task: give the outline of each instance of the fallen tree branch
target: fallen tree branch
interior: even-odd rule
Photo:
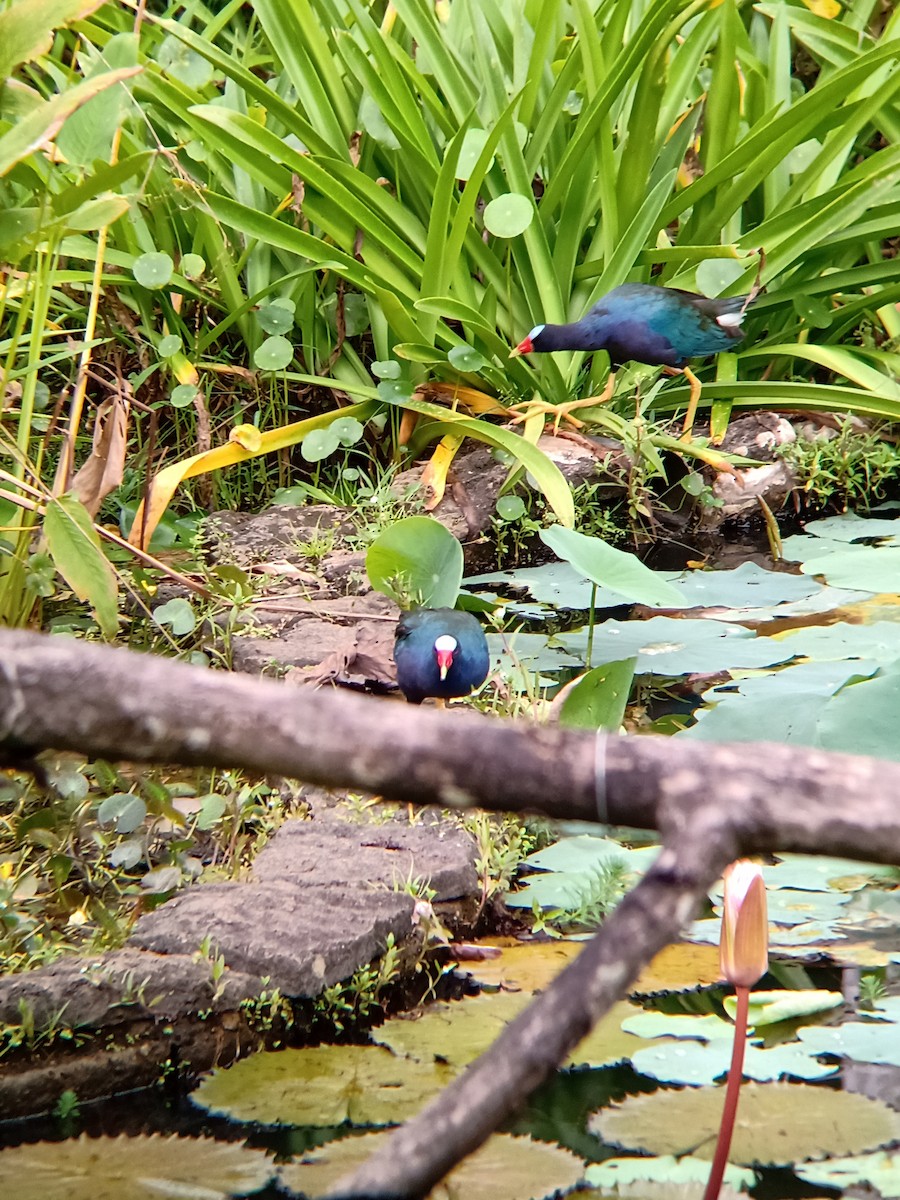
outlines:
[[[458,1159],[475,1148],[558,1065],[658,949],[674,939],[726,862],[741,855],[768,850],[790,850],[900,863],[900,765],[781,745],[723,745],[649,737],[612,737],[492,719],[470,713],[440,712],[235,676],[58,637],[0,630],[0,757],[26,762],[43,748],[74,750],[92,757],[249,768],[330,786],[355,787],[411,803],[521,811],[661,830],[665,848],[648,875],[609,918],[585,950],[481,1058],[334,1193],[343,1197],[412,1200],[425,1194]]]

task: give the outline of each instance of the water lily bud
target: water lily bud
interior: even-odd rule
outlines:
[[[737,987],[749,988],[765,974],[768,968],[768,928],[766,890],[761,871],[758,865],[748,860],[740,860],[731,864],[724,872],[724,893],[722,923],[720,942],[720,970],[723,978]]]

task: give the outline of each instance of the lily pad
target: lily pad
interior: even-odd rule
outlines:
[[[623,598],[655,607],[682,606],[683,600],[680,590],[647,567],[633,554],[611,546],[599,538],[579,533],[558,524],[540,531],[541,540],[560,558],[569,562],[589,580],[619,592]],[[627,658],[630,654],[621,654],[616,658]]]
[[[762,866],[762,872],[767,891],[785,887],[793,889],[814,891],[833,890],[848,892],[861,890],[875,878],[897,878],[897,868],[882,864],[865,863],[857,860],[819,856],[782,853],[775,864]]]
[[[428,1004],[414,1020],[394,1017],[372,1032],[373,1040],[400,1055],[405,1055],[422,1063],[444,1062],[454,1068],[465,1066],[487,1050],[504,1028],[526,1007],[530,1000],[528,993],[503,993],[498,995],[484,995],[457,1001]]]
[[[647,1010],[629,1017],[623,1023],[623,1028],[628,1032],[649,1039],[663,1038],[690,1039],[702,1041],[725,1040],[730,1044],[733,1038],[734,1027],[731,1023],[714,1014],[694,1015],[678,1013],[666,1013],[656,1010]]]
[[[459,1196],[471,1200],[539,1200],[560,1190],[567,1190],[579,1182],[584,1172],[583,1162],[569,1151],[527,1138],[495,1133],[485,1144],[464,1160],[429,1194],[427,1200],[456,1200]],[[387,1133],[371,1133],[334,1141],[305,1153],[303,1161],[280,1167],[279,1178],[289,1188],[309,1196],[322,1196],[345,1174],[359,1167],[391,1136]]]
[[[802,989],[752,992],[749,999],[748,1014],[748,1025],[756,1028],[820,1014],[841,1006],[844,1002],[842,993],[821,989]],[[731,1018],[735,1018],[737,1005],[735,996],[727,996],[722,1004]]]
[[[582,946],[578,943],[562,939],[522,942],[507,938],[487,938],[479,943],[497,946],[503,951],[498,958],[464,964],[466,971],[483,986],[500,988],[505,991],[532,993],[543,989],[581,952]]]
[[[727,1075],[732,1055],[732,1042],[731,1038],[702,1043],[690,1040],[664,1041],[640,1050],[630,1059],[636,1071],[666,1083],[698,1087],[711,1084]],[[765,1049],[752,1045],[745,1046],[743,1077],[761,1082],[771,1082],[786,1077],[814,1080],[824,1078],[835,1073],[838,1066],[821,1063],[810,1053],[794,1042]]]
[[[679,1158],[668,1156],[613,1158],[589,1165],[585,1173],[585,1179],[592,1185],[607,1188],[615,1188],[618,1193],[622,1186],[644,1181],[668,1184],[696,1183],[705,1184],[709,1176],[710,1166],[708,1161],[687,1156]],[[757,1179],[755,1173],[749,1169],[728,1164],[725,1169],[724,1182],[727,1186],[736,1189],[751,1188]]]
[[[274,1174],[274,1163],[263,1153],[232,1142],[221,1142],[208,1138],[183,1138],[176,1136],[107,1137],[93,1138],[84,1135],[64,1142],[43,1142],[4,1149],[0,1154],[0,1191],[17,1200],[43,1200],[64,1194],[67,1200],[156,1200],[175,1196],[182,1200],[227,1200],[233,1193],[245,1194],[255,1192],[265,1186]]]
[[[801,570],[805,574],[822,575],[830,585],[867,590],[876,593],[895,591],[900,573],[900,546],[892,543],[884,546],[846,547],[821,554],[801,564]]]
[[[896,1025],[882,1021],[848,1021],[839,1026],[813,1026],[799,1030],[799,1037],[812,1053],[832,1055],[849,1058],[859,1062],[888,1064],[900,1067],[900,1039]]]
[[[820,539],[825,538],[841,542],[855,542],[864,540],[885,539],[900,541],[900,518],[889,519],[872,517],[863,517],[855,513],[848,512],[808,522],[805,526],[806,533]]]
[[[743,1086],[730,1154],[731,1161],[746,1165],[787,1165],[814,1157],[860,1153],[900,1138],[900,1115],[881,1102],[855,1093],[834,1091],[805,1084],[775,1083]],[[688,1153],[709,1160],[713,1154],[725,1096],[723,1088],[694,1088],[676,1092],[669,1090],[633,1097],[593,1115],[588,1126],[608,1143],[660,1155]]]
[[[793,648],[771,638],[758,636],[741,625],[699,618],[675,618],[658,616],[646,621],[606,621],[595,630],[593,657],[595,665],[638,655],[637,673],[651,673],[664,676],[711,673],[737,668],[762,667],[786,661],[795,655]],[[586,651],[587,631],[559,635],[558,642],[572,652],[583,655]]]
[[[630,989],[632,994],[642,995],[665,991],[686,991],[719,983],[720,977],[718,947],[685,943],[678,943],[662,950],[641,973]]]
[[[796,1174],[805,1181],[834,1188],[846,1189],[862,1184],[867,1193],[871,1189],[886,1200],[900,1196],[900,1152],[893,1153],[881,1151],[873,1154],[842,1158],[833,1158],[815,1163],[802,1163],[795,1167]]]
[[[808,598],[824,590],[821,585],[807,577],[765,569],[752,561],[730,570],[698,570],[666,573],[665,577],[677,587],[684,597],[684,607],[725,607],[733,609],[760,608],[776,609],[779,605]],[[772,612],[773,617],[780,614]]]
[[[483,986],[533,993],[544,989],[582,949],[582,944],[565,939],[522,942],[507,938],[483,939],[487,944],[499,946],[503,951],[499,958],[464,964],[467,972]],[[690,990],[715,984],[720,980],[718,950],[713,947],[680,943],[663,949],[641,973],[630,989],[631,994],[648,995],[664,991],[672,992]]]
[[[591,602],[591,583],[568,562],[560,561],[545,564],[539,567],[525,568],[479,575],[466,580],[466,587],[473,587],[480,584],[497,584],[506,589],[527,589],[535,601],[559,609],[588,610]],[[621,594],[598,584],[595,600],[595,609],[618,607],[625,603]]]
[[[454,1077],[453,1069],[433,1062],[423,1063],[393,1055],[383,1047],[344,1045],[260,1053],[217,1071],[203,1079],[190,1098],[200,1107],[236,1120],[273,1125],[333,1126],[346,1122],[359,1125],[381,1125],[402,1122],[416,1113]]]
[[[387,1021],[372,1035],[380,1044],[425,1063],[440,1061],[456,1069],[465,1066],[486,1050],[503,1030],[531,1001],[528,993],[502,993],[476,997],[454,1002],[428,1005],[417,1020],[397,1018]],[[625,1001],[614,1006],[578,1046],[568,1061],[568,1065],[606,1066],[625,1060],[648,1043],[637,1037],[626,1034],[622,1028],[622,1019],[639,1010]]]
[[[622,1061],[633,1060],[634,1055],[650,1045],[644,1039],[627,1032],[624,1027],[627,1020],[636,1010],[635,1006],[621,1001],[612,1007],[606,1015],[582,1041],[568,1059],[567,1065],[598,1067],[610,1066]]]

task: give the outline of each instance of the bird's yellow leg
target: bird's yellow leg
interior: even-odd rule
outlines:
[[[609,375],[606,386],[601,394],[558,404],[536,399],[511,406],[508,411],[515,414],[511,419],[512,423],[522,422],[537,414],[549,415],[553,414],[553,434],[558,434],[560,422],[565,420],[576,428],[583,428],[585,423],[571,416],[572,412],[582,408],[595,407],[608,402],[612,397],[615,384],[615,372]]]
[[[663,366],[663,373],[670,376],[683,375],[689,384],[690,390],[688,405],[683,424],[681,439],[689,442],[695,418],[702,387],[701,382],[689,367],[679,368]]]

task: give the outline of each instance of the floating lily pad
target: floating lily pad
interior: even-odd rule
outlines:
[[[819,554],[800,565],[804,574],[822,575],[830,585],[870,591],[876,593],[896,591],[898,577],[900,573],[900,546],[892,543],[884,546],[849,546]]]
[[[483,986],[497,986],[505,990],[532,992],[544,989],[582,949],[581,943],[566,939],[520,942],[507,938],[485,939],[487,944],[499,946],[503,951],[499,958],[464,964],[466,970]],[[630,989],[632,994],[647,995],[664,991],[685,991],[716,984],[720,979],[718,950],[714,947],[680,943],[662,950],[642,972]]]
[[[807,522],[805,528],[806,533],[820,539],[824,538],[847,543],[866,540],[885,539],[900,541],[900,518],[889,519],[872,517],[863,517],[855,513],[849,512]]]
[[[747,562],[732,570],[698,570],[666,573],[666,577],[677,587],[684,597],[684,607],[723,607],[738,609],[763,607],[773,609],[782,604],[809,598],[824,590],[821,585],[807,577],[766,569],[753,562]],[[772,617],[780,614],[773,612]]]
[[[578,837],[564,838],[553,845],[528,857],[525,862],[528,866],[540,868],[543,873],[528,877],[526,885],[504,897],[508,906],[530,908],[536,903],[543,908],[559,908],[570,910],[577,908],[596,886],[598,871],[614,863],[620,864],[625,871],[637,877],[645,871],[659,852],[659,847],[653,846],[632,850],[611,839],[585,835]]]
[[[658,616],[646,621],[606,621],[594,632],[593,663],[608,662],[638,655],[637,672],[671,676],[693,673],[712,673],[737,668],[762,667],[786,661],[794,656],[795,651],[784,643],[767,637],[760,637],[740,625],[700,618],[675,618]],[[587,643],[587,631],[559,635],[558,642],[574,653],[584,655]]]
[[[212,1139],[154,1135],[91,1138],[85,1135],[62,1142],[43,1142],[4,1149],[0,1154],[0,1192],[17,1200],[43,1200],[64,1194],[67,1200],[153,1200],[177,1196],[179,1200],[225,1200],[234,1193],[247,1194],[262,1189],[274,1175],[274,1164],[263,1152]]]
[[[587,610],[591,602],[591,583],[568,562],[559,561],[532,568],[525,568],[479,575],[466,580],[466,585],[473,587],[480,584],[497,584],[506,589],[527,589],[534,600],[557,609]],[[595,600],[596,609],[618,607],[625,603],[621,594],[599,585]]]
[[[748,1022],[751,1027],[756,1028],[820,1014],[841,1006],[844,1002],[842,993],[821,989],[804,989],[798,990],[758,991],[750,994],[748,1010]],[[732,1020],[736,1014],[737,1005],[735,996],[727,996],[722,1003]]]
[[[562,838],[552,845],[530,855],[523,862],[529,867],[553,872],[576,871],[591,871],[612,860],[617,860],[625,864],[629,870],[642,873],[651,865],[661,849],[657,845],[632,849],[611,838],[589,835]]]
[[[848,1021],[839,1026],[814,1026],[799,1030],[799,1037],[812,1053],[832,1055],[849,1058],[859,1062],[888,1064],[900,1067],[900,1031],[891,1023],[883,1021]]]
[[[683,991],[715,984],[720,980],[718,948],[708,945],[678,943],[662,950],[641,973],[630,989],[632,994],[651,994],[662,991]]]
[[[501,1032],[531,1001],[528,993],[503,993],[498,995],[485,995],[452,1002],[428,1004],[413,1020],[404,1017],[390,1019],[372,1033],[373,1040],[401,1055],[406,1055],[422,1063],[444,1062],[455,1068],[465,1066],[487,1050]]]
[[[819,627],[810,627],[782,634],[777,638],[795,654],[820,661],[852,658],[872,660],[880,665],[900,657],[900,624],[890,621],[878,621],[870,624],[857,624],[841,622]],[[895,566],[895,584],[900,582],[900,555]]]
[[[488,938],[479,943],[498,946],[503,950],[499,958],[464,964],[465,968],[482,986],[499,987],[506,991],[531,993],[544,989],[584,948],[578,943],[562,939],[543,941],[520,942],[506,938]]]
[[[875,878],[897,878],[897,868],[882,864],[863,863],[858,860],[820,856],[782,853],[778,855],[778,863],[761,867],[767,890],[783,888],[814,891],[835,890],[848,892],[861,890]]]
[[[613,1007],[571,1054],[566,1065],[598,1067],[608,1066],[630,1059],[641,1050],[649,1045],[644,1039],[627,1032],[624,1026],[629,1017],[636,1013],[636,1006],[621,1001]]]
[[[487,1049],[512,1020],[527,1006],[532,998],[526,993],[503,993],[470,998],[461,1001],[428,1005],[417,1020],[398,1018],[387,1021],[372,1035],[380,1044],[425,1063],[437,1060],[456,1068],[467,1065]],[[568,1065],[606,1066],[624,1060],[648,1043],[622,1031],[622,1019],[639,1010],[626,1002],[620,1002],[613,1007],[576,1049],[568,1061]]]
[[[623,1027],[627,1032],[649,1039],[663,1038],[692,1039],[701,1041],[726,1040],[730,1043],[733,1037],[734,1025],[714,1014],[694,1015],[678,1013],[672,1014],[654,1010],[647,1010],[631,1016],[623,1021]]]
[[[631,1059],[634,1070],[666,1083],[698,1087],[711,1084],[727,1075],[732,1055],[732,1041],[731,1037],[703,1043],[691,1040],[662,1041],[636,1052]],[[837,1071],[837,1065],[820,1063],[813,1054],[794,1042],[763,1049],[753,1045],[746,1045],[742,1077],[760,1082],[770,1082],[786,1077],[814,1080],[827,1077]]]
[[[839,1092],[806,1084],[775,1083],[743,1086],[730,1155],[731,1161],[746,1165],[787,1165],[813,1157],[850,1154],[875,1149],[900,1137],[900,1115],[883,1103],[855,1093]],[[589,1128],[609,1143],[660,1155],[688,1153],[709,1160],[713,1154],[724,1101],[724,1088],[694,1088],[676,1092],[670,1090],[633,1097],[591,1116]]]
[[[796,1174],[805,1181],[834,1188],[846,1189],[859,1185],[864,1186],[867,1195],[870,1189],[887,1200],[900,1196],[900,1152],[893,1153],[882,1151],[873,1154],[842,1158],[833,1158],[814,1163],[802,1163],[795,1167]]]
[[[423,1063],[393,1055],[383,1047],[344,1045],[260,1053],[205,1077],[190,1097],[196,1105],[236,1120],[275,1125],[331,1126],[348,1122],[359,1125],[380,1125],[401,1122],[415,1114],[454,1077],[453,1069],[433,1062]]]
[[[624,600],[631,600],[653,607],[680,607],[684,601],[679,589],[646,566],[633,554],[611,546],[599,538],[583,534],[559,525],[555,525],[540,531],[539,537],[558,557],[568,562],[586,578],[605,587],[615,589]],[[627,658],[630,654],[621,654],[615,658]]]
[[[658,1156],[648,1157],[612,1158],[599,1163],[589,1165],[585,1173],[586,1181],[595,1186],[616,1189],[620,1194],[622,1186],[644,1181],[661,1183],[667,1185],[689,1183],[705,1184],[709,1176],[710,1166],[708,1161],[691,1157]],[[749,1169],[728,1164],[725,1169],[724,1184],[735,1189],[751,1188],[757,1179],[755,1173]]]
[[[584,1167],[582,1160],[566,1150],[527,1138],[495,1133],[485,1144],[464,1160],[429,1194],[427,1200],[514,1200],[541,1200],[545,1196],[573,1187],[583,1177]],[[281,1166],[279,1178],[290,1189],[311,1197],[323,1195],[344,1175],[362,1165],[391,1135],[387,1133],[369,1133],[332,1142],[307,1152],[302,1161]]]

